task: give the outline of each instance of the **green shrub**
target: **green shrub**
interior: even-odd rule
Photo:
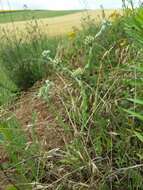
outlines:
[[[44,50],[51,50],[53,56],[55,55],[57,46],[59,39],[57,38],[49,38],[45,35],[43,33],[42,36],[34,31],[32,31],[29,35],[29,36],[24,38],[28,38],[23,40],[16,38],[8,36],[6,37],[5,35],[5,40],[1,40],[0,51],[0,58],[1,62],[7,73],[6,73],[12,81],[16,84],[19,89],[26,89],[32,86],[36,81],[41,79],[47,75],[48,71],[48,67],[46,67],[43,60],[41,55]]]
[[[137,133],[132,134],[132,119],[120,109],[121,104],[128,107],[131,106],[125,100],[128,96],[133,97],[135,92],[134,87],[126,82],[134,77],[134,73],[130,69],[131,66],[135,64],[139,57],[138,54],[139,48],[132,43],[129,36],[126,32],[125,26],[125,22],[128,23],[129,16],[125,16],[117,20],[103,30],[100,25],[93,30],[93,25],[89,26],[87,32],[86,30],[78,34],[77,37],[72,40],[66,50],[66,54],[63,58],[63,62],[66,62],[65,66],[67,67],[64,74],[70,78],[73,88],[70,93],[70,102],[64,102],[68,111],[67,118],[70,114],[70,121],[72,121],[74,131],[76,136],[70,145],[66,147],[67,149],[67,153],[63,162],[69,166],[73,172],[77,169],[76,175],[83,179],[94,181],[90,183],[89,188],[92,183],[94,189],[98,185],[102,187],[105,185],[106,189],[110,189],[112,185],[113,190],[114,189],[126,188],[130,190],[135,188],[134,184],[138,184],[137,188],[141,188],[143,184],[141,169],[142,166],[136,169],[131,167],[140,163],[142,145],[138,145],[138,140],[134,138],[136,134],[140,140],[143,137]],[[107,156],[109,163],[105,161],[99,163],[92,163],[95,157],[105,158]],[[98,172],[107,177],[98,179]],[[118,176],[119,181],[112,176],[114,174]],[[88,43],[84,43],[88,36]],[[92,173],[93,169],[95,173]]]

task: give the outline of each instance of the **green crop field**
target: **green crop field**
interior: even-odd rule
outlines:
[[[15,21],[23,21],[33,19],[38,19],[42,18],[55,17],[62,16],[74,13],[81,12],[78,10],[73,10],[65,11],[67,10],[60,11],[56,11],[52,10],[54,11],[46,10],[25,10],[21,11],[0,11],[0,23],[5,23]]]

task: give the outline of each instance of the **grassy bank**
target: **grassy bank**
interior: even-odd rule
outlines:
[[[0,129],[0,139],[2,150],[1,163],[0,168],[5,180],[1,180],[1,185],[8,189],[33,190],[43,189],[62,190],[66,189],[71,190],[112,190],[137,190],[142,189],[143,185],[143,162],[142,107],[142,57],[143,53],[142,46],[143,41],[142,34],[142,21],[143,9],[138,10],[125,11],[123,16],[116,12],[110,16],[110,22],[103,17],[103,21],[98,24],[88,17],[82,21],[82,31],[75,28],[62,39],[57,39],[49,38],[42,33],[35,33],[34,29],[27,41],[5,40],[0,50],[0,59],[8,81],[13,83],[20,92],[21,95],[17,96],[17,100],[6,109],[1,108]]]

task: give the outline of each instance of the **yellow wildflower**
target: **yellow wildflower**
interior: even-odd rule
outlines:
[[[116,20],[121,17],[121,15],[118,11],[114,11],[109,17],[110,20],[111,18],[111,22],[112,21]]]
[[[121,47],[123,47],[127,45],[127,39],[123,39],[119,41],[120,48]]]
[[[76,32],[72,31],[68,33],[68,38],[70,39],[74,39],[76,36]]]
[[[133,126],[134,124],[134,120],[131,118],[128,119],[128,124],[129,126]]]

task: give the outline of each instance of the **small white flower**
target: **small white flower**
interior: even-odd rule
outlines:
[[[41,98],[42,98],[46,101],[48,101],[52,94],[52,89],[54,85],[54,83],[52,81],[46,80],[44,85],[39,89],[38,97]]]
[[[109,21],[105,20],[103,20],[100,31],[96,34],[95,39],[99,37],[106,29],[107,27],[112,25]]]
[[[84,41],[85,46],[86,45],[90,45],[94,42],[95,38],[93,36],[89,35],[88,37],[87,35]]]
[[[107,27],[112,25],[109,21],[105,20],[103,20],[103,22],[99,31],[95,36],[90,36],[92,35],[86,36],[86,37],[84,41],[84,44],[87,45],[92,45],[92,44],[96,39],[97,38],[107,29],[105,28],[109,28]]]
[[[44,50],[42,53],[42,57],[45,58],[49,58],[50,56],[51,51],[49,50]]]
[[[32,188],[34,190],[44,190],[46,188],[44,186],[37,182],[33,182],[32,184],[31,182]]]
[[[45,81],[46,85],[47,85],[51,82],[48,80]]]
[[[52,60],[52,63],[56,65],[59,65],[57,64],[61,63],[61,59],[60,58],[56,58]]]

